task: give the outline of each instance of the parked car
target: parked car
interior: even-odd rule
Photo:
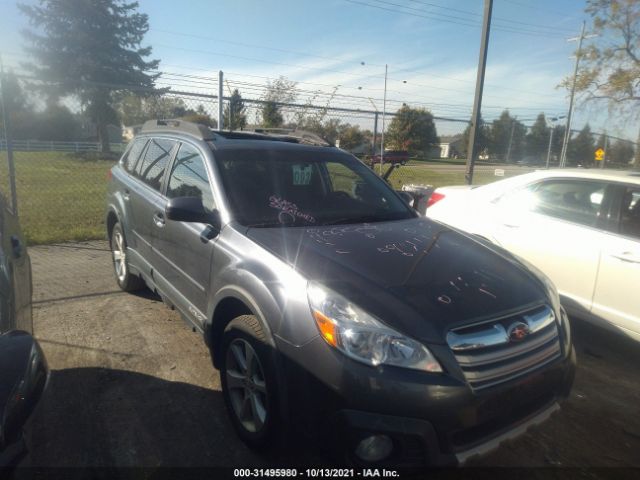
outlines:
[[[393,465],[452,464],[484,452],[548,418],[569,393],[576,363],[567,319],[551,282],[501,249],[418,216],[389,185],[353,156],[334,147],[306,145],[291,137],[217,131],[180,121],[149,121],[113,169],[108,189],[106,221],[117,282],[126,292],[147,285],[178,310],[191,326],[203,333],[221,377],[224,400],[238,435],[252,447],[266,447],[282,432],[315,436],[356,463]]]
[[[31,305],[31,271],[30,262],[17,217],[9,203],[0,192],[0,468],[12,465],[25,451],[23,436],[23,427],[38,403],[44,390],[48,377],[48,369],[46,361],[38,342],[32,337],[33,329]]]
[[[407,151],[390,150],[384,152],[384,163],[386,164],[397,165],[395,164],[405,165],[409,160],[409,152]],[[380,164],[382,158],[380,154],[374,154],[369,159],[369,163],[372,165]]]
[[[607,170],[559,169],[534,172],[475,188],[461,187],[436,189],[427,210],[427,216],[468,232],[479,235],[525,259],[543,271],[558,286],[564,306],[570,314],[608,327],[640,340],[640,302],[636,300],[637,288],[640,283],[640,172]]]

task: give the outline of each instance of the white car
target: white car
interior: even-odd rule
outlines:
[[[426,216],[485,238],[523,258],[544,272],[557,286],[565,309],[572,315],[609,326],[640,341],[640,172],[573,169],[537,171],[478,187],[444,187],[435,190],[430,199]]]

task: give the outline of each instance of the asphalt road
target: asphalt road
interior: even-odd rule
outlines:
[[[285,467],[301,461],[320,461],[311,446],[299,445],[296,450],[280,450],[261,456],[249,450],[237,439],[228,420],[220,391],[220,382],[201,337],[189,329],[178,316],[147,291],[135,296],[118,291],[112,275],[110,257],[105,241],[30,248],[34,271],[35,329],[52,369],[50,385],[30,425],[29,453],[22,466],[226,466],[239,467],[270,466]],[[579,365],[571,398],[550,421],[472,464],[482,466],[640,466],[640,349],[637,343],[573,320]]]

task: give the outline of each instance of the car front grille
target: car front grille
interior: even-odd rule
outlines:
[[[514,379],[555,360],[562,354],[557,324],[553,310],[545,305],[523,313],[466,327],[451,330],[447,335],[447,342],[459,364],[469,385],[475,390],[486,388]]]

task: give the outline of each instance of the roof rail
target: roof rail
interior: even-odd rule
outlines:
[[[157,132],[179,132],[191,135],[201,140],[209,140],[214,138],[214,132],[207,126],[178,119],[158,119],[156,120],[150,120],[144,123],[140,133]]]
[[[297,140],[298,143],[320,146],[332,146],[327,140],[312,132],[291,128],[255,128],[251,131],[265,135],[283,138],[288,138]]]

